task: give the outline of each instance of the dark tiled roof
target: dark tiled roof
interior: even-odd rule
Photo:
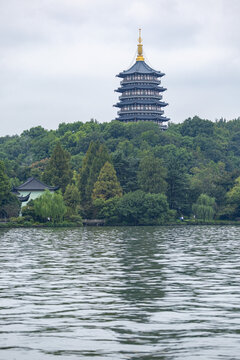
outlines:
[[[124,77],[128,75],[136,73],[141,74],[152,74],[156,75],[160,77],[165,75],[165,74],[160,72],[153,69],[143,61],[136,61],[134,65],[129,69],[122,72],[117,75],[119,77]]]
[[[47,185],[42,182],[38,180],[33,177],[30,177],[26,182],[22,184],[17,187],[15,187],[16,190],[35,191],[50,189],[48,190],[56,190],[59,188],[57,187]]]
[[[149,84],[134,83],[136,84],[127,84],[121,87],[114,91],[119,92],[123,92],[127,90],[144,89],[157,90],[161,92],[167,90],[166,88],[156,85],[148,83]]]
[[[130,105],[134,104],[139,105],[158,105],[163,107],[168,105],[168,104],[157,99],[152,98],[148,99],[143,99],[135,97],[137,98],[133,99],[128,98],[125,100],[123,100],[115,105],[117,107],[122,107],[126,105]]]
[[[125,114],[120,116],[115,120],[126,121],[161,121],[161,122],[170,120],[170,119],[161,115],[156,114],[147,114],[143,115],[135,113],[136,114]]]
[[[30,193],[25,196],[18,196],[18,198],[20,202],[24,202],[28,201],[31,193]]]

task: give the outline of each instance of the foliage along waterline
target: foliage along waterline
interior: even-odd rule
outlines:
[[[53,196],[57,197],[61,214],[56,213],[49,204],[50,198],[47,194],[27,205],[22,211],[23,219],[33,223],[42,223],[81,222],[81,218],[93,218],[105,219],[107,224],[146,225],[161,224],[174,221],[181,217],[195,221],[230,220],[238,220],[240,213],[240,119],[229,121],[221,120],[213,122],[195,117],[180,124],[170,124],[167,131],[162,132],[156,124],[149,122],[131,123],[127,124],[116,121],[100,124],[95,121],[60,124],[57,130],[46,130],[39,126],[25,131],[19,136],[6,136],[0,138],[0,218],[16,217],[19,211],[18,199],[11,193],[11,188],[18,185],[31,176],[60,188]],[[39,201],[45,210],[39,211]]]

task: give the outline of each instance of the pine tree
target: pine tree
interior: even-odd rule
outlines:
[[[116,197],[121,197],[122,195],[122,189],[116,175],[116,172],[112,164],[111,164],[107,161],[102,168],[93,189],[92,198],[93,200],[98,199],[108,200],[109,199],[118,196]]]
[[[105,163],[108,161],[110,162],[110,157],[107,149],[105,145],[101,144],[98,151],[97,151],[96,155],[93,160],[92,166],[91,167],[87,184],[86,189],[86,195],[87,199],[91,199],[94,186],[94,185],[98,178],[100,171]]]
[[[72,184],[68,184],[66,190],[64,194],[64,202],[68,209],[68,213],[71,214],[77,214],[79,209],[80,209],[80,193],[76,185]]]
[[[165,193],[167,188],[167,184],[165,180],[167,171],[165,167],[163,166],[162,161],[161,159],[156,158],[152,155],[147,155],[149,156],[144,157],[140,162],[138,174],[138,182],[141,189],[146,192],[151,193]]]
[[[81,200],[83,204],[85,203],[87,199],[86,194],[86,187],[88,182],[89,176],[93,161],[95,157],[100,145],[99,142],[95,142],[91,141],[91,142],[85,156],[83,160],[82,168],[80,169],[80,173],[78,183],[78,187],[80,192],[81,198]]]
[[[1,205],[3,201],[7,199],[10,194],[10,183],[8,177],[5,172],[5,168],[4,163],[3,161],[0,161],[0,205]]]
[[[20,203],[16,196],[15,195],[11,193],[11,188],[10,181],[5,171],[5,166],[3,161],[0,161],[0,218],[8,218],[14,216],[18,216],[20,209]]]
[[[46,168],[46,170],[43,175],[43,180],[48,183],[52,185],[59,186],[62,191],[64,192],[72,177],[72,173],[70,163],[70,154],[66,150],[62,148],[62,147],[59,141],[55,147],[53,151],[52,155]]]
[[[81,196],[81,201],[82,205],[85,209],[89,209],[91,207],[93,187],[99,175],[101,169],[106,161],[110,161],[110,157],[107,149],[105,145],[101,144],[97,141],[98,142],[91,142],[84,158],[82,167],[80,171],[78,186]]]

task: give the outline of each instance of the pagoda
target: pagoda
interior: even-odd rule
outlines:
[[[167,89],[159,85],[161,84],[161,79],[165,74],[159,71],[154,70],[148,65],[146,63],[143,56],[143,48],[141,34],[141,29],[139,29],[138,49],[138,53],[135,64],[128,69],[118,74],[117,76],[123,79],[120,84],[121,86],[115,91],[121,93],[119,101],[115,106],[119,108],[117,120],[124,122],[152,121],[160,125],[161,129],[166,129],[169,118],[165,118],[163,108],[169,104],[162,101],[162,93]]]

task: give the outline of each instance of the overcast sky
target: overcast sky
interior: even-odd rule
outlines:
[[[169,103],[164,114],[176,123],[195,115],[212,120],[223,117],[229,120],[240,116],[240,0],[57,0],[0,0],[0,136],[6,135],[19,134],[25,129],[40,125],[48,129],[56,129],[61,122],[87,121],[94,118],[101,122],[108,122],[116,117],[117,109],[112,106],[117,100],[119,94],[113,91],[119,86],[120,79],[115,77],[120,71],[125,70],[134,62],[137,46],[138,28],[142,26],[143,49],[149,65],[167,74],[162,79],[162,86],[169,88],[164,94],[164,100]]]

